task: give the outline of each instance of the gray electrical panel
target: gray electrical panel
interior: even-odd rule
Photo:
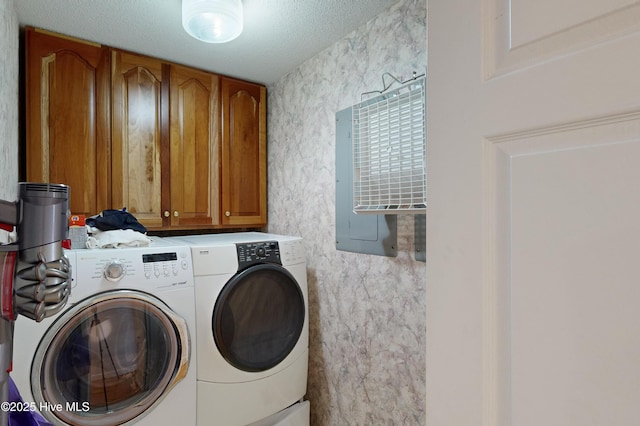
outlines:
[[[352,109],[350,107],[336,113],[336,246],[337,250],[393,257],[397,256],[397,217],[393,215],[371,214],[354,214],[353,209],[353,159],[352,134]]]

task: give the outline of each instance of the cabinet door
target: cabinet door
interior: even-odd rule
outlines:
[[[240,226],[262,226],[266,224],[266,89],[262,86],[228,78],[221,78],[222,123],[221,164],[221,221],[223,225]]]
[[[112,193],[114,209],[126,207],[146,228],[161,228],[163,224],[162,193],[163,179],[168,179],[168,173],[163,173],[161,150],[163,146],[163,116],[168,117],[167,112],[162,110],[167,104],[163,98],[163,84],[162,61],[125,52],[114,50],[112,54],[112,97],[113,101],[112,122],[112,174],[113,184]]]
[[[25,38],[26,55],[26,176],[28,181],[62,183],[70,186],[70,211],[76,214],[95,215],[110,205],[109,102],[109,56],[108,49],[99,45],[63,38],[27,27]]]
[[[175,65],[171,65],[171,105],[170,109],[171,127],[170,167],[171,171],[171,227],[189,228],[215,225],[219,223],[219,181],[218,177],[219,121],[219,84],[217,75]]]

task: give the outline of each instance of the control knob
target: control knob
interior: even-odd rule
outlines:
[[[116,260],[112,260],[105,266],[103,272],[104,276],[107,280],[112,282],[116,282],[123,278],[126,273],[125,267],[121,262]]]

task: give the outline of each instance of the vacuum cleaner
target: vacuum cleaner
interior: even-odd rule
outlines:
[[[14,202],[0,200],[0,229],[11,230],[15,227],[17,234],[17,243],[0,245],[0,402],[6,402],[9,398],[9,377],[12,361],[14,323],[19,315],[38,322],[60,311],[67,302],[71,290],[70,276],[70,264],[63,251],[63,241],[68,238],[69,196],[70,189],[67,185],[44,183],[19,183],[19,200]],[[9,412],[0,409],[0,426],[9,425]]]

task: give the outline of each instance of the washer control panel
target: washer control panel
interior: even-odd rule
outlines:
[[[147,291],[159,291],[172,289],[193,285],[193,270],[190,247],[185,247],[97,250],[77,250],[73,252],[77,259],[74,266],[76,278],[72,290],[73,296],[79,296],[87,292],[93,292],[113,289],[114,287],[121,288],[137,289]]]
[[[238,258],[239,269],[243,269],[249,266],[260,263],[270,263],[281,264],[279,245],[277,241],[267,241],[263,242],[243,243],[236,243]]]

